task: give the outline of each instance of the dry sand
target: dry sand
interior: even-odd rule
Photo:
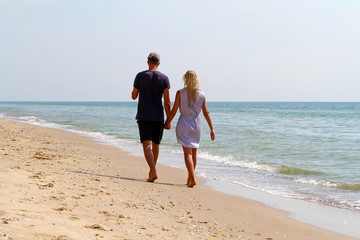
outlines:
[[[278,240],[282,239],[293,240],[346,240],[351,238],[327,231],[290,219],[282,212],[253,201],[220,193],[200,184],[193,189],[185,187],[186,171],[165,166],[158,165],[159,179],[154,183],[146,183],[148,168],[144,159],[132,156],[116,148],[99,144],[86,137],[63,131],[39,127],[0,119],[0,239],[52,239],[56,240],[79,239],[247,239]]]

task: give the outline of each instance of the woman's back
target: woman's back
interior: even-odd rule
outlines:
[[[179,143],[185,147],[190,148],[198,148],[202,131],[202,123],[201,119],[199,115],[201,111],[205,96],[204,93],[199,90],[197,96],[196,101],[189,104],[188,99],[186,88],[180,89],[180,106],[179,104],[180,112],[180,116],[177,124],[176,131],[177,139]]]
[[[202,106],[204,99],[204,94],[202,91],[198,90],[198,96],[196,101],[189,104],[188,99],[186,88],[184,88],[180,90],[180,94],[181,98],[179,109],[180,107],[180,113],[186,115],[194,116],[198,116],[200,114]]]

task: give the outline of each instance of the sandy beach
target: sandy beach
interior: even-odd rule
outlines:
[[[158,166],[159,179],[154,183],[146,183],[148,167],[143,158],[132,156],[114,147],[99,144],[88,138],[73,133],[0,119],[0,239],[50,239],[55,240],[90,239],[247,239],[278,240],[282,239],[299,240],[346,240],[354,239],[292,220],[285,213],[257,202],[217,192],[201,184],[200,178],[197,186],[193,189],[185,187],[186,171],[161,165]]]

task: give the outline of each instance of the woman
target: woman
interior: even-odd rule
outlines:
[[[196,185],[195,176],[195,170],[197,158],[197,147],[198,149],[202,130],[202,123],[199,115],[202,109],[205,118],[210,128],[210,136],[213,141],[215,138],[215,134],[209,112],[206,105],[205,95],[199,88],[199,80],[194,70],[189,70],[183,75],[184,84],[184,88],[176,92],[175,102],[171,111],[165,123],[165,128],[169,129],[171,126],[171,122],[180,106],[180,116],[176,128],[176,134],[178,142],[183,146],[184,158],[188,173],[187,186],[192,187]]]

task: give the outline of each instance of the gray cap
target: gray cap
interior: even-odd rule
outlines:
[[[158,53],[154,52],[151,52],[148,57],[148,61],[149,60],[156,62],[159,62],[160,61],[160,57]]]

